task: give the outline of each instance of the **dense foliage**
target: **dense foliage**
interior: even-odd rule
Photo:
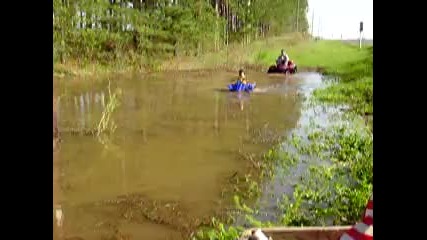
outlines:
[[[90,62],[110,63],[124,60],[133,64],[147,64],[156,59],[167,58],[175,55],[195,55],[210,51],[218,50],[232,42],[248,43],[253,39],[280,34],[286,32],[305,32],[309,29],[306,14],[308,7],[307,0],[202,0],[136,0],[130,1],[108,0],[54,0],[54,60],[64,63],[68,60],[77,60],[81,63]]]

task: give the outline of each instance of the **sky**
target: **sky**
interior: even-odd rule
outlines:
[[[359,38],[359,25],[361,20],[364,24],[363,37],[367,39],[373,39],[373,0],[308,0],[309,6],[309,10],[307,14],[307,18],[310,26],[310,32],[312,28],[312,18],[313,20],[313,35],[323,37],[321,38],[334,39],[341,39],[341,34],[343,39],[355,39]],[[313,16],[313,11],[314,13],[314,19]]]

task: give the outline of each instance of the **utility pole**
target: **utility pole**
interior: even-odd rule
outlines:
[[[359,48],[362,48],[362,37],[363,27],[363,23],[361,20],[360,24],[359,33],[360,33],[359,38]]]
[[[311,35],[313,38],[314,24],[314,11],[313,9],[312,18],[311,31]]]
[[[297,0],[297,14],[296,29],[298,33],[299,31],[299,6],[300,0]]]

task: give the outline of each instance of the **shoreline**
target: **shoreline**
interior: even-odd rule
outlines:
[[[115,61],[106,65],[95,61],[87,64],[82,64],[78,59],[70,60],[65,63],[54,62],[54,70],[53,74],[55,78],[63,78],[74,77],[78,78],[87,77],[99,77],[117,74],[133,73],[142,74],[149,74],[161,72],[170,72],[179,71],[181,72],[215,70],[220,69],[225,70],[236,71],[240,68],[263,71],[267,71],[268,67],[274,64],[276,56],[280,51],[280,49],[285,48],[289,49],[306,44],[315,43],[315,41],[309,39],[299,34],[292,33],[277,37],[273,37],[255,41],[247,45],[243,46],[239,43],[233,43],[224,49],[213,52],[207,52],[198,56],[182,56],[172,57],[168,59],[159,59],[149,64],[141,62],[135,63],[130,63],[128,59]],[[299,64],[297,59],[297,64],[299,68],[312,68],[305,64]],[[274,52],[273,56],[270,52]]]

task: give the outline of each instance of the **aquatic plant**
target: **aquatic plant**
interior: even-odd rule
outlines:
[[[238,238],[243,230],[242,228],[238,228],[230,226],[231,227],[226,227],[223,223],[218,221],[214,218],[212,218],[211,227],[207,228],[201,229],[193,236],[190,238],[193,240],[229,240],[233,239],[234,240]]]
[[[292,197],[284,196],[280,203],[280,207],[283,212],[281,223],[285,225],[332,225],[351,224],[360,219],[360,215],[372,190],[373,176],[373,134],[367,129],[360,129],[357,131],[341,126],[339,127],[332,127],[321,133],[317,133],[317,140],[312,142],[307,143],[307,148],[316,148],[316,142],[321,141],[330,149],[322,149],[322,151],[328,151],[327,158],[320,161],[330,161],[331,166],[312,166],[302,180],[297,186]]]
[[[98,137],[107,130],[111,133],[116,129],[116,125],[112,119],[112,115],[117,109],[120,105],[119,97],[121,96],[121,89],[119,88],[115,89],[115,90],[112,94],[111,89],[111,83],[109,80],[108,88],[108,92],[109,96],[105,109],[104,109],[96,130],[96,133]]]

